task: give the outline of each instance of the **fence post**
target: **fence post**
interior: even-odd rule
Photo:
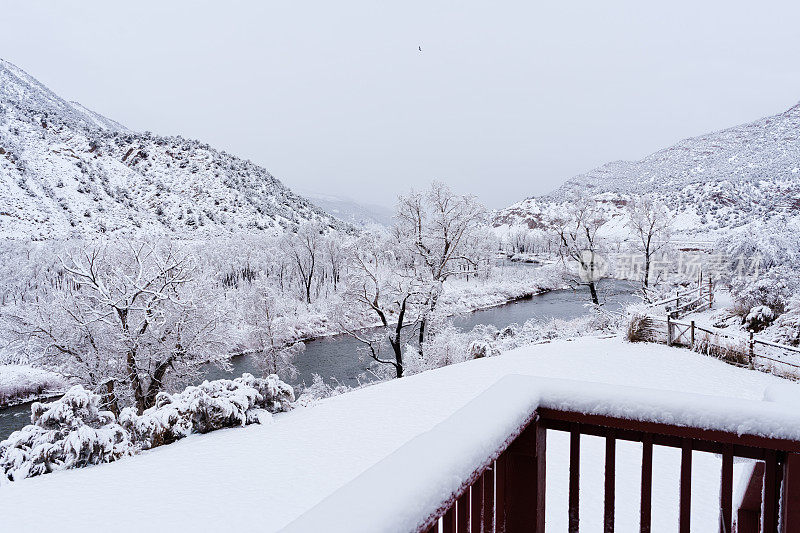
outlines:
[[[754,368],[753,360],[754,354],[754,333],[751,331],[749,335],[749,347],[748,351],[749,361],[749,368],[752,369]]]
[[[713,290],[712,281],[710,277],[708,278],[709,298],[709,303],[710,307],[713,306]]]
[[[675,305],[676,313],[680,306],[680,292],[678,289],[676,292],[676,298]]]
[[[667,344],[668,346],[672,346],[672,330],[671,317],[671,313],[667,313]]]
[[[498,480],[497,491],[503,490],[503,502],[498,501],[496,533],[519,533],[524,531],[544,533],[545,517],[545,475],[546,430],[538,415],[512,444],[504,454],[504,477],[501,484]]]
[[[695,322],[693,319],[690,324],[691,324],[690,342],[690,346],[693,350],[694,347],[695,341]]]

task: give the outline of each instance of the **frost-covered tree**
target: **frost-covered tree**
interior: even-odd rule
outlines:
[[[715,256],[720,259],[717,274],[721,281],[730,286],[735,305],[733,311],[745,321],[755,307],[766,306],[771,310],[771,318],[767,319],[767,315],[763,312],[757,313],[759,324],[763,324],[766,318],[768,322],[782,314],[792,296],[800,291],[800,278],[796,273],[796,266],[800,261],[800,229],[795,223],[782,219],[775,219],[769,222],[754,221],[718,241],[715,246]]]
[[[287,235],[285,242],[299,281],[306,303],[310,304],[312,300],[312,290],[319,275],[321,257],[323,253],[324,231],[323,227],[317,223],[308,222],[300,225],[296,234]]]
[[[597,283],[606,276],[602,254],[605,244],[603,238],[599,235],[599,231],[607,222],[606,216],[593,202],[580,200],[575,202],[564,216],[554,221],[559,244],[559,253],[566,266],[578,268],[572,282],[589,287],[591,300],[595,305],[599,304],[597,289]]]
[[[281,294],[267,283],[259,281],[245,296],[242,303],[244,319],[249,326],[249,348],[257,352],[258,364],[265,374],[275,374],[285,378],[296,377],[297,371],[293,363],[295,357],[304,351],[306,345],[293,338],[287,328],[281,327],[281,323],[286,320],[281,314],[287,314],[286,305]]]
[[[644,259],[642,284],[644,289],[648,289],[650,283],[651,267],[654,259],[668,247],[671,232],[672,216],[666,206],[651,196],[645,195],[630,200],[627,207],[629,218],[628,226],[634,236],[634,241],[637,251],[642,253]]]
[[[61,265],[72,283],[53,291],[49,298],[32,303],[24,309],[18,334],[28,340],[28,349],[34,359],[103,393],[106,407],[118,413],[122,405],[133,404],[140,413],[153,405],[157,394],[165,388],[169,380],[184,381],[196,375],[202,366],[209,364],[227,365],[226,342],[218,330],[219,318],[215,306],[215,298],[208,288],[194,279],[191,257],[168,244],[144,244],[124,243],[81,246],[61,258]]]
[[[419,329],[419,347],[421,351],[426,338],[426,328],[430,315],[435,311],[446,280],[452,276],[461,275],[465,276],[478,274],[482,263],[489,264],[486,259],[493,246],[487,246],[487,233],[481,230],[486,229],[487,211],[473,196],[455,194],[444,184],[435,181],[425,193],[413,192],[406,196],[401,196],[398,200],[396,233],[398,242],[407,251],[416,266],[421,281],[426,287],[425,311],[421,319]]]
[[[379,332],[375,334],[359,331],[357,321],[353,326],[353,319],[344,314],[339,318],[342,329],[363,344],[369,357],[377,363],[391,366],[398,378],[404,376],[403,347],[408,341],[420,319],[420,305],[425,303],[426,293],[422,289],[419,279],[413,269],[404,268],[402,260],[390,250],[394,248],[393,243],[368,235],[359,240],[350,257],[350,277],[345,300],[356,304],[355,310],[369,310],[380,322]],[[391,359],[382,355],[386,341],[392,350]]]

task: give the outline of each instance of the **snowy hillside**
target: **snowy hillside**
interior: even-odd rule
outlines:
[[[571,179],[551,194],[524,200],[498,212],[495,221],[496,226],[522,224],[534,228],[547,223],[551,213],[558,213],[563,203],[576,196],[596,198],[619,214],[631,196],[652,192],[662,199],[676,216],[675,228],[678,232],[699,237],[742,225],[751,220],[769,218],[778,214],[800,215],[800,103],[783,113],[747,124],[684,140],[638,161],[618,161],[609,163]]]
[[[53,238],[105,233],[120,234],[167,234],[184,237],[216,235],[239,230],[259,230],[278,233],[307,220],[319,221],[328,226],[344,229],[346,225],[290,190],[261,167],[194,140],[135,132],[74,102],[66,101],[14,65],[0,59],[0,237]]]
[[[303,191],[305,195],[315,204],[341,220],[359,227],[367,227],[373,225],[385,226],[389,227],[394,224],[394,210],[380,205],[363,203],[349,198]]]

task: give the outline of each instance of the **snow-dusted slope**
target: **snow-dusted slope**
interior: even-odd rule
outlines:
[[[389,227],[394,224],[394,211],[390,208],[379,205],[364,203],[345,197],[302,191],[310,200],[327,212],[346,222],[358,227],[367,227],[373,225],[385,226]]]
[[[0,59],[0,237],[52,238],[106,233],[132,235],[146,233],[188,237],[214,235],[240,230],[277,232],[293,228],[303,220],[315,220],[329,226],[344,229],[346,225],[291,191],[261,167],[196,141],[177,137],[162,137],[148,132],[137,133],[76,103],[64,100],[16,66]]]
[[[612,162],[573,178],[549,195],[526,199],[503,210],[497,215],[496,224],[524,224],[534,227],[547,222],[549,212],[557,212],[563,203],[576,196],[597,198],[620,211],[630,197],[645,193],[654,193],[661,197],[676,215],[676,229],[685,233],[710,233],[739,226],[755,218],[765,218],[784,213],[796,216],[800,213],[800,103],[783,113],[747,124],[684,140],[638,161],[620,161]]]

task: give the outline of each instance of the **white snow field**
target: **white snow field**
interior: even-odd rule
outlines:
[[[487,454],[526,411],[541,403],[634,417],[657,417],[673,422],[800,439],[800,415],[784,402],[762,402],[766,389],[779,384],[782,399],[800,393],[800,387],[766,374],[740,369],[690,351],[651,344],[629,344],[620,339],[586,339],[523,347],[497,357],[471,361],[372,386],[275,417],[272,424],[190,436],[182,441],[107,465],[50,474],[0,486],[0,530],[5,531],[187,531],[276,531],[286,528],[295,531],[407,531],[415,516],[426,515],[424,505],[436,506],[433,495],[444,498],[481,454]],[[581,531],[602,531],[604,441],[584,435],[581,445]],[[677,524],[680,450],[654,448],[653,531],[674,531]],[[694,452],[692,531],[717,530],[720,461],[714,455]],[[549,431],[547,449],[547,530],[566,531],[568,435]],[[640,445],[619,441],[617,451],[617,531],[638,531]],[[330,517],[319,530],[319,516]],[[324,513],[326,508],[336,510],[333,516]]]

